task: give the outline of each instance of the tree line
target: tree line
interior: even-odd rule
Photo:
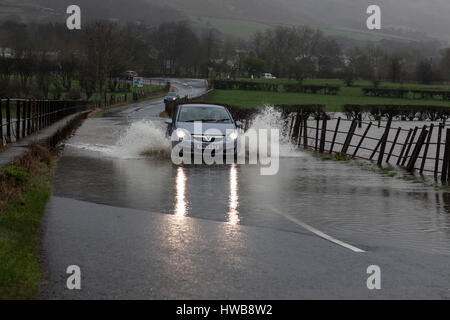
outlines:
[[[109,21],[96,21],[87,25],[80,31],[70,31],[62,24],[24,24],[8,20],[0,25],[0,96],[47,98],[57,99],[64,95],[74,99],[78,97],[91,98],[95,93],[104,94],[118,89],[122,84],[116,80],[123,77],[126,70],[133,70],[144,76],[169,76],[215,78],[257,77],[260,73],[269,72],[278,77],[294,78],[300,81],[306,78],[342,78],[350,85],[357,79],[371,80],[375,86],[381,81],[430,83],[450,80],[450,48],[444,50],[438,42],[398,42],[391,40],[363,44],[324,35],[321,31],[307,26],[297,27],[279,27],[256,33],[247,41],[223,35],[215,29],[203,29],[195,28],[185,22],[163,23],[155,27],[142,24],[121,24]]]
[[[381,81],[388,81],[401,83],[408,82],[414,82],[426,84],[450,80],[450,48],[443,49],[438,41],[429,41],[425,42],[415,41],[408,42],[404,41],[384,40],[376,42],[357,43],[353,42],[342,43],[340,39],[326,36],[319,30],[313,29],[307,26],[301,27],[280,27],[255,34],[249,45],[251,55],[246,60],[250,71],[259,72],[270,72],[280,77],[296,78],[300,81],[307,77],[320,78],[342,78],[350,85],[357,79],[370,80],[376,85]]]

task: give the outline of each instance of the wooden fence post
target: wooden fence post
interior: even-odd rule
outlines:
[[[359,149],[361,146],[372,125],[372,122],[369,122],[369,123],[359,142],[352,156],[352,158],[355,158]]]
[[[402,161],[401,165],[404,166],[406,162],[409,155],[410,149],[411,149],[413,144],[414,144],[414,140],[418,130],[418,127],[416,126],[413,132],[407,148]]]
[[[319,152],[322,153],[325,151],[326,132],[327,128],[327,116],[325,113],[322,122],[321,138]]]
[[[350,144],[357,125],[357,120],[355,119],[353,119],[351,125],[347,134],[347,136],[342,149],[341,152],[341,153],[346,154],[348,150]]]
[[[439,123],[438,134],[436,150],[436,154],[435,165],[434,174],[435,178],[437,178],[439,166],[440,157],[441,141],[443,127],[442,123]]]
[[[303,124],[303,128],[304,132],[303,134],[304,144],[304,148],[307,149],[308,147],[308,139],[307,128],[308,130],[307,123],[308,118],[306,115],[303,120],[304,121]]]
[[[291,116],[291,118],[289,130],[289,137],[292,138],[293,134],[292,130],[293,128],[295,116]],[[290,121],[288,120],[287,120],[288,122]]]
[[[399,135],[402,129],[400,128],[402,127],[398,127],[397,132],[395,136],[394,140],[391,147],[386,160],[386,164],[387,162],[388,164],[391,157],[394,150],[396,144],[398,140]]]
[[[370,157],[369,156],[369,160],[372,160],[379,148],[382,142],[383,136],[382,136],[378,142]]]
[[[315,151],[319,150],[318,149],[319,132],[320,120],[320,116],[317,116],[316,123],[316,129],[315,146]]]
[[[409,161],[407,167],[407,171],[411,172],[414,171],[414,167],[426,138],[428,133],[426,125],[424,125],[420,134],[418,140],[412,153]]]
[[[330,155],[333,151],[334,146],[338,131],[340,125],[341,117],[338,117],[335,130],[332,141],[330,149]]]
[[[434,127],[434,124],[431,124],[430,127],[426,143],[425,147],[421,164],[420,170],[420,174],[423,174],[425,164],[427,159],[428,151],[432,135]]]
[[[294,138],[298,136],[298,132],[300,124],[300,116],[298,111],[296,115],[293,119],[293,124],[294,122],[293,128],[293,132],[291,136],[291,138]]]
[[[388,138],[392,121],[392,116],[390,115],[388,115],[388,120],[385,129],[385,131],[381,139],[381,143],[380,150],[377,163],[378,166],[381,167],[384,156],[386,145]]]
[[[301,143],[302,134],[303,130],[303,112],[301,112],[300,117],[300,125],[298,135],[296,138],[297,139],[296,141],[297,145],[300,145]]]
[[[447,180],[448,178],[448,168],[450,156],[450,129],[446,129],[446,137],[444,154],[444,158],[442,166],[441,179],[441,180],[444,184]]]
[[[400,165],[403,157],[403,155],[405,151],[411,135],[413,130],[414,129],[410,129],[408,132],[407,136],[403,144],[402,149],[397,161],[397,165]]]

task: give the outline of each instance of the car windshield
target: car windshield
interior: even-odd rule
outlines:
[[[231,123],[232,121],[228,113],[224,108],[210,107],[182,107],[178,119],[179,122],[189,122],[200,121],[204,122],[225,123]]]
[[[167,96],[177,96],[177,93],[175,92],[171,92],[167,93]]]

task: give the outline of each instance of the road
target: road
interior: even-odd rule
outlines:
[[[274,176],[261,176],[257,165],[176,166],[171,163],[162,120],[157,117],[163,109],[161,98],[108,112],[101,116],[88,119],[67,144],[56,170],[54,194],[48,205],[42,231],[42,248],[47,280],[42,298],[61,299],[327,299],[450,298],[449,266],[450,258],[450,198],[448,194],[425,186],[373,173],[353,163],[346,164],[322,160],[282,145],[279,173]],[[68,290],[66,286],[66,268],[71,265],[80,266],[82,274],[82,290]],[[204,90],[203,83],[195,80],[178,80],[175,84],[181,94],[199,95]],[[381,290],[367,289],[367,267],[377,265],[381,270]],[[259,127],[270,126],[274,116],[269,112],[257,120]]]

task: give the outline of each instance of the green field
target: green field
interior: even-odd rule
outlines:
[[[396,99],[372,97],[367,97],[363,96],[361,86],[370,86],[370,82],[360,81],[356,81],[354,87],[345,87],[343,81],[336,79],[314,79],[304,81],[304,84],[312,84],[321,85],[325,84],[342,86],[339,94],[335,96],[329,95],[313,94],[291,93],[283,92],[283,88],[278,92],[251,91],[233,90],[217,90],[208,98],[208,102],[223,104],[228,104],[247,108],[262,107],[268,104],[321,104],[325,105],[325,110],[331,112],[341,111],[344,104],[384,104],[407,105],[423,105],[450,106],[450,102],[446,101],[430,100]],[[450,90],[450,86],[428,86],[413,84],[403,85],[403,88],[426,89],[437,89]],[[257,81],[283,83],[290,82],[295,83],[295,80],[279,79],[274,80],[254,79]],[[380,87],[400,87],[399,84],[389,83],[380,83]]]
[[[379,85],[380,88],[396,88],[426,90],[446,90],[450,91],[450,85],[427,85],[411,83],[405,83],[403,84],[391,82],[381,82]],[[305,79],[302,84],[309,85],[321,85],[340,86],[341,90],[346,88],[346,84],[343,80],[339,79]],[[281,78],[279,79],[269,79],[257,78],[253,79],[245,78],[237,78],[237,81],[262,82],[260,83],[274,83],[278,84],[289,83],[294,84],[299,82],[294,79]],[[373,83],[368,80],[355,80],[351,88],[373,87]]]

